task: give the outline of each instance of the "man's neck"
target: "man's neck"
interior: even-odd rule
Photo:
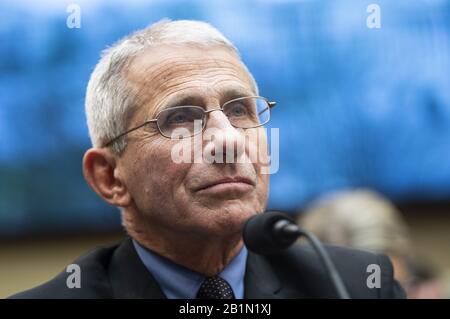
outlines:
[[[132,218],[127,218],[125,225],[127,231],[131,237],[144,247],[174,262],[191,270],[207,276],[213,276],[219,274],[233,259],[239,253],[243,246],[242,238],[240,233],[230,235],[227,237],[216,237],[188,234],[174,234],[173,232],[167,233],[160,227],[158,230],[152,229],[148,226],[143,227],[146,223],[138,223]],[[162,242],[161,238],[167,239]]]

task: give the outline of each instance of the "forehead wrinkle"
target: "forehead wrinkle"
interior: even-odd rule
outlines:
[[[240,76],[233,72],[225,70],[212,70],[207,72],[197,72],[190,74],[186,74],[182,76],[177,77],[167,81],[159,85],[156,89],[162,91],[178,85],[182,85],[190,83],[190,82],[194,83],[201,83],[202,85],[209,84],[215,81],[219,78],[226,77],[226,80],[233,81],[237,83],[241,83],[245,82]]]
[[[186,97],[192,94],[195,90],[198,94],[198,86],[193,85],[191,86],[184,87],[178,88],[176,88],[172,90],[165,90],[167,91],[161,93],[162,97],[156,103],[152,108],[151,105],[148,105],[149,113],[156,115],[159,111],[163,109],[164,107],[170,100],[173,96],[180,92],[191,90],[190,92],[183,93],[182,92],[178,98]]]
[[[157,92],[173,86],[179,82],[194,77],[202,77],[206,78],[218,75],[226,75],[234,77],[239,81],[243,81],[240,75],[244,75],[246,80],[248,81],[248,75],[242,70],[237,69],[234,65],[230,63],[230,66],[234,69],[221,67],[210,67],[207,71],[199,69],[197,66],[187,62],[177,64],[185,67],[181,69],[171,68],[167,69],[164,65],[156,66],[152,65],[147,68],[148,72],[144,71],[147,74],[139,79],[139,77],[133,76],[130,82],[134,83],[135,93],[139,102],[139,96],[144,97],[150,97],[154,94],[151,94],[152,91]],[[143,95],[141,94],[145,91],[149,92]],[[178,73],[185,74],[176,76]],[[154,74],[155,71],[160,71],[156,74]]]
[[[155,109],[154,113],[150,110],[149,114],[156,114],[158,109],[160,109],[162,104],[167,100],[169,95],[173,95],[181,91],[195,90],[199,97],[199,86],[206,87],[208,91],[212,89],[219,92],[220,97],[228,92],[220,92],[221,83],[230,82],[234,85],[228,85],[233,89],[244,91],[252,92],[252,86],[245,82],[234,72],[226,70],[214,70],[207,74],[200,72],[193,74],[186,74],[185,76],[174,78],[150,89],[143,85],[138,92],[140,104],[139,105],[148,109]],[[214,79],[218,74],[223,75],[227,75],[227,78]],[[151,102],[157,100],[155,105],[153,107]],[[197,77],[193,80],[191,77]],[[200,84],[200,86],[198,82],[204,82]],[[162,94],[163,98],[159,98]],[[190,93],[186,93],[187,96]]]
[[[139,64],[139,60],[133,60],[134,64],[128,71],[128,77],[130,81],[134,86],[137,107],[141,110],[145,108],[147,114],[159,107],[168,96],[177,92],[197,87],[199,85],[187,85],[194,77],[196,81],[205,81],[210,88],[210,83],[219,83],[225,81],[234,81],[229,79],[214,80],[214,76],[221,75],[233,77],[242,84],[244,82],[249,86],[251,93],[253,86],[248,73],[242,66],[242,62],[236,57],[236,62],[228,61],[223,58],[204,58],[186,55],[188,56],[171,56],[162,58],[155,62],[149,62],[145,61]],[[163,99],[156,98],[161,95],[165,95]],[[144,64],[144,68],[139,68],[140,64]],[[154,100],[157,100],[153,108],[152,105]],[[183,86],[180,89],[176,86]]]
[[[185,57],[189,59],[180,61],[180,57],[170,57],[161,60],[155,63],[152,63],[142,71],[140,68],[136,73],[140,78],[143,71],[149,75],[142,78],[148,78],[148,76],[152,76],[152,81],[158,81],[160,78],[165,79],[170,77],[174,73],[186,72],[199,69],[198,66],[200,66],[200,69],[211,68],[220,68],[227,69],[225,68],[233,69],[241,74],[242,72],[248,76],[245,71],[241,68],[237,67],[235,63],[221,59],[215,58],[207,59],[195,57]]]
[[[146,114],[150,114],[157,115],[158,110],[162,108],[162,104],[165,104],[170,95],[173,95],[181,91],[188,90],[199,90],[198,84],[196,84],[191,81],[188,85],[186,82],[178,83],[174,83],[170,86],[158,87],[152,90],[146,91],[144,86],[139,92],[139,107],[146,109]]]
[[[169,57],[160,60],[157,62],[150,63],[146,68],[145,66],[142,72],[142,68],[136,70],[136,62],[134,63],[134,67],[131,68],[131,72],[137,71],[136,72],[139,78],[143,72],[147,73],[153,76],[154,79],[161,77],[168,71],[169,75],[174,72],[189,71],[193,69],[197,69],[199,65],[204,68],[205,67],[217,66],[218,67],[225,67],[221,64],[229,65],[231,68],[235,68],[235,64],[229,61],[224,60],[215,58],[208,61],[208,59],[193,57],[189,57],[189,60],[180,61],[180,57]],[[180,70],[175,70],[181,67],[185,67]],[[171,66],[168,69],[167,66]]]
[[[252,94],[251,90],[247,87],[241,84],[237,85],[235,80],[227,79],[220,79],[209,83],[208,85],[203,85],[200,87],[196,85],[185,86],[164,91],[163,96],[155,106],[155,108],[160,108],[164,105],[168,105],[175,106],[179,101],[189,97],[197,97],[204,102],[201,103],[207,104],[213,101],[220,104],[222,99],[230,95],[241,95],[243,96]],[[204,105],[196,105],[200,107]],[[231,85],[227,85],[228,82]]]
[[[186,62],[184,63],[180,63],[173,65],[168,69],[161,65],[161,70],[159,73],[151,75],[151,82],[157,85],[154,89],[157,90],[173,84],[170,82],[178,82],[186,80],[184,79],[195,78],[210,77],[218,75],[226,75],[235,76],[238,80],[242,81],[241,76],[244,75],[247,81],[248,76],[232,64],[230,64],[231,67],[218,66],[214,63],[208,64],[210,63],[203,64],[200,68],[195,64]]]
[[[230,95],[240,95],[244,96],[253,94],[252,86],[249,86],[238,77],[234,78],[213,78],[206,78],[183,82],[177,81],[173,83],[167,83],[163,86],[158,87],[159,95],[163,95],[155,105],[155,108],[160,108],[164,104],[173,104],[180,103],[176,101],[190,96],[199,98],[205,101],[210,100],[210,96],[216,96],[219,101],[214,101],[220,104],[222,99]]]
[[[158,85],[154,88],[156,91],[165,89],[180,83],[181,82],[188,82],[193,80],[193,78],[197,81],[203,81],[210,83],[212,79],[213,81],[215,76],[226,76],[235,78],[236,81],[241,82],[246,82],[251,88],[253,86],[248,73],[246,71],[232,63],[227,63],[231,67],[217,66],[212,62],[210,67],[208,63],[200,68],[200,69],[196,67],[173,70],[166,75],[164,71],[151,80]],[[160,81],[159,77],[166,80],[164,81]],[[186,64],[192,66],[191,62]]]
[[[222,99],[230,93],[244,96],[253,94],[252,89],[243,85],[236,85],[235,80],[226,79],[214,80],[210,85],[199,88],[199,86],[195,84],[185,86],[184,83],[174,85],[167,89],[158,93],[158,100],[152,99],[147,99],[147,102],[141,105],[145,112],[147,119],[154,118],[168,103],[172,104],[177,100],[194,95],[199,97],[205,101],[208,101],[212,91],[216,92],[219,100],[214,102],[218,104],[217,107],[227,101],[219,101]],[[229,81],[231,85],[226,85]],[[183,85],[182,88],[178,86]],[[196,106],[202,106],[201,104]],[[170,100],[175,99],[175,101]]]

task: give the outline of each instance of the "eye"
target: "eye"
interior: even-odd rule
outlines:
[[[189,120],[188,119],[185,113],[186,112],[175,112],[175,114],[171,114],[171,115],[167,122],[171,124],[180,124],[184,123]]]
[[[178,125],[187,123],[192,122],[197,119],[201,119],[202,115],[201,111],[197,110],[196,108],[188,107],[181,107],[183,108],[168,110],[167,118],[166,118],[165,122],[168,124]]]
[[[237,102],[236,103],[232,103],[232,104],[228,106],[227,114],[225,114],[229,117],[242,117],[247,115],[248,113],[247,107],[241,103]]]
[[[171,126],[184,126],[193,124],[197,120],[203,120],[204,113],[202,109],[197,107],[189,106],[184,106],[186,107],[172,108],[168,109],[161,112],[158,118],[158,124],[160,127]]]

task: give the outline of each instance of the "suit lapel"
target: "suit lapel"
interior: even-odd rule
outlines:
[[[300,289],[290,282],[283,281],[277,274],[277,268],[278,272],[286,270],[272,265],[269,260],[274,259],[278,259],[278,255],[268,256],[262,256],[249,252],[245,279],[245,299],[281,299],[306,298],[308,297],[302,289]]]
[[[112,298],[116,298],[125,299],[129,298],[146,299],[166,299],[166,297],[152,275],[141,261],[129,237],[118,246],[114,253],[109,266],[108,273],[112,291]],[[299,292],[289,288],[282,284],[271,265],[266,257],[249,252],[246,265],[246,271],[244,281],[245,286],[244,293],[244,298],[249,299],[264,299],[295,298],[304,297]]]
[[[122,299],[127,298],[158,299],[166,299],[165,295],[152,275],[141,261],[137,254],[130,238],[127,238],[116,250],[112,258],[109,270],[109,276],[112,289],[112,298],[118,298]]]
[[[245,299],[272,299],[279,298],[277,295],[281,288],[280,283],[272,268],[265,258],[256,254],[249,252],[247,261],[246,272],[244,280],[245,284]]]

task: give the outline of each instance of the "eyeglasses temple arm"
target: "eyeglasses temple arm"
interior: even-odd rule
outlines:
[[[122,133],[111,140],[106,144],[105,143],[105,147],[107,147],[111,145],[111,144],[119,139],[124,136],[146,125],[152,122],[156,122],[157,120],[158,119],[154,119],[146,121],[140,125],[129,130],[123,133]]]
[[[268,105],[268,109],[270,109],[271,109],[276,106],[277,103],[273,101],[274,102],[267,102],[269,106]],[[258,116],[260,115],[267,110],[267,108],[265,108],[265,109],[259,112],[258,115]]]

